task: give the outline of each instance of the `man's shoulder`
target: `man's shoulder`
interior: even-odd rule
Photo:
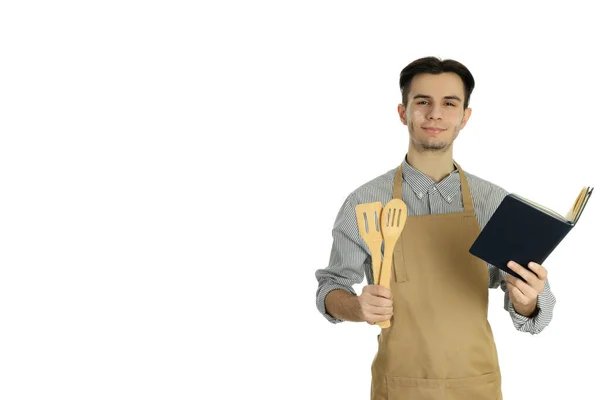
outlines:
[[[398,167],[396,167],[360,185],[351,192],[351,196],[354,197],[358,204],[378,201],[387,202],[392,198],[393,184]]]
[[[472,195],[475,202],[486,202],[495,199],[500,202],[509,192],[501,186],[491,182],[471,173],[464,171],[464,173]]]

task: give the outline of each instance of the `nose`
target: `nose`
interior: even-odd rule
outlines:
[[[442,115],[441,108],[439,105],[435,104],[433,104],[427,116],[428,119],[433,120],[438,120],[442,118]]]

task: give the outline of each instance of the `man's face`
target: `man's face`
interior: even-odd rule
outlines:
[[[455,73],[443,73],[441,74],[418,74],[413,78],[407,100],[406,108],[401,104],[397,107],[402,123],[408,126],[411,143],[417,151],[445,152],[449,149],[461,129],[466,125],[471,113],[471,108],[464,109],[464,88],[461,78]],[[427,128],[436,128],[442,130],[429,129]]]

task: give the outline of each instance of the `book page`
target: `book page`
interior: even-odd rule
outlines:
[[[576,219],[578,215],[579,215],[586,200],[588,196],[588,188],[584,188],[582,194],[578,200],[578,201],[575,207],[574,218],[575,219]]]
[[[594,188],[588,187],[584,197],[579,208],[578,209],[577,213],[575,214],[575,218],[574,223],[576,223],[580,217],[591,194]]]
[[[580,203],[585,195],[587,191],[587,188],[583,188],[580,192],[573,205],[569,212],[565,216],[567,220],[573,222],[574,219],[577,214],[578,207]]]
[[[545,212],[559,219],[564,221],[568,221],[565,217],[554,211],[550,209],[532,201],[521,196],[513,193],[513,196],[517,197],[521,200],[528,204],[532,205],[533,207]]]

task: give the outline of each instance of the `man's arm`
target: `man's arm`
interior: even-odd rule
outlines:
[[[326,313],[339,320],[358,322],[364,322],[360,314],[360,307],[357,296],[341,289],[335,289],[328,293],[325,298],[325,305]]]
[[[490,288],[496,288],[500,286],[505,294],[504,299],[504,309],[508,311],[516,329],[522,332],[527,332],[532,334],[538,334],[549,324],[552,318],[556,299],[550,289],[548,280],[545,283],[543,292],[538,295],[536,309],[531,316],[526,316],[522,315],[516,311],[514,305],[510,299],[506,279],[506,272],[488,264],[490,272]]]
[[[516,329],[523,332],[528,332],[532,334],[540,333],[551,321],[553,310],[556,300],[550,289],[548,281],[546,281],[543,292],[539,294],[536,309],[528,316],[521,315],[515,310],[514,305],[510,299],[508,287],[506,281],[506,272],[488,263],[489,277],[489,288],[496,288],[501,287],[505,294],[504,303],[504,309],[508,311]],[[478,212],[476,215],[482,230],[487,224],[491,217],[502,201],[510,193],[497,185],[491,184],[485,189],[482,187],[479,191],[480,196],[474,197],[475,207]],[[475,186],[471,184],[471,189]]]
[[[326,297],[326,308],[328,313],[332,315],[337,319],[358,322],[367,322],[371,324],[390,320],[393,314],[393,297],[390,289],[380,285],[365,285],[360,296],[353,295],[343,290],[332,290]]]
[[[347,320],[356,320],[356,299],[348,296],[357,296],[352,286],[363,281],[365,274],[365,268],[369,269],[370,256],[358,230],[355,208],[357,202],[353,193],[347,197],[336,218],[332,231],[333,241],[328,268],[318,269],[315,274],[318,282],[316,297],[317,308],[326,319],[332,323],[338,323]]]

